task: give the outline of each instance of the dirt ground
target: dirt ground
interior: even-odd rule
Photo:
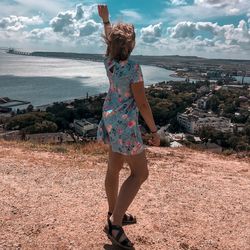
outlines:
[[[121,249],[113,246],[102,230],[106,220],[107,204],[104,183],[105,173],[107,165],[107,148],[94,144],[89,147],[81,149],[58,147],[48,149],[21,143],[0,141],[0,249],[84,249],[105,250]],[[154,250],[158,249],[167,250],[211,250],[215,249],[226,250],[250,250],[250,159],[240,159],[230,156],[225,156],[183,148],[173,149],[168,148],[148,147],[146,151],[150,174],[148,180],[143,185],[128,211],[137,216],[138,224],[123,227],[125,231],[137,250]],[[125,164],[120,177],[120,185],[129,173],[129,165]]]

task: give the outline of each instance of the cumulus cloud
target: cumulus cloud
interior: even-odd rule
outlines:
[[[161,31],[161,35],[157,40],[153,39],[154,43],[146,42],[144,41],[143,36],[137,43],[138,49],[138,53],[143,50],[146,54],[157,55],[173,54],[184,55],[193,55],[212,58],[236,58],[249,59],[250,41],[250,25],[246,20],[242,20],[236,25],[231,24],[225,25],[219,25],[218,23],[210,22],[196,22],[186,21],[180,22],[173,26]],[[152,25],[150,30],[153,30]]]
[[[236,28],[231,25],[227,27],[228,28],[224,30],[224,35],[226,45],[227,44],[240,46],[239,47],[242,49],[250,50],[250,30],[246,21],[242,20],[241,20]]]
[[[30,18],[29,17],[21,16],[10,15],[9,17],[5,17],[1,19],[0,20],[0,28],[9,31],[18,31],[30,25],[37,25],[43,23],[43,21],[40,16],[34,16]]]
[[[83,7],[81,4],[77,5],[75,11],[70,10],[63,12],[58,13],[58,15],[51,20],[50,24],[54,32],[58,32],[61,33],[66,36],[87,36],[92,34],[97,31],[98,31],[102,24],[98,23],[91,19],[89,19],[93,14],[94,10],[93,6],[91,6]]]
[[[172,38],[182,39],[185,38],[193,38],[197,36],[202,32],[206,32],[210,33],[210,36],[215,39],[222,39],[227,43],[229,44],[245,42],[246,43],[250,43],[250,30],[249,30],[247,22],[245,20],[241,20],[236,28],[233,24],[227,25],[223,25],[221,26],[216,23],[208,22],[181,22],[177,24],[177,25],[173,27],[169,27],[167,30],[168,35]]]
[[[52,29],[53,28],[46,27],[48,28],[39,29],[37,28],[25,33],[25,37],[29,39],[36,40],[45,40],[49,38],[52,39],[52,37],[55,37],[55,35]]]
[[[80,31],[79,35],[82,36],[88,36],[94,33],[102,28],[102,25],[99,23],[97,23],[93,20],[89,20],[85,22],[84,22],[79,25],[79,33]]]
[[[74,35],[75,31],[75,25],[76,21],[74,18],[75,13],[71,11],[67,11],[65,12],[61,12],[55,17],[50,21],[50,26],[52,27],[53,31],[57,33],[61,33],[66,36],[73,35]]]
[[[162,22],[159,23],[155,25],[150,25],[141,29],[141,39],[146,43],[151,43],[155,42],[161,37],[162,29]]]
[[[56,16],[47,21],[45,25],[41,26],[30,26],[41,24],[42,21],[40,17],[36,16],[32,17],[23,17],[11,16],[7,18],[0,19],[0,44],[4,45],[9,44],[15,47],[15,44],[20,47],[20,45],[25,46],[30,49],[37,47],[38,48],[52,50],[64,50],[77,51],[81,47],[85,49],[89,52],[93,52],[100,47],[96,46],[97,39],[101,42],[100,35],[103,30],[103,25],[94,19],[98,18],[99,19],[97,11],[96,4],[87,6],[85,5],[79,4],[73,9],[59,12]]]
[[[76,9],[74,18],[77,20],[79,20],[83,18],[84,16],[84,12],[82,8],[82,5],[80,4],[79,3],[76,7]]]
[[[196,28],[196,24],[188,21],[189,22],[181,22],[177,24],[177,25],[173,27],[169,27],[167,30],[170,36],[170,37],[175,38],[193,38],[195,35]]]

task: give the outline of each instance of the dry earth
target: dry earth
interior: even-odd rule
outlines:
[[[93,143],[88,146],[42,146],[25,143],[9,142],[0,141],[0,249],[81,249],[85,250],[94,249],[121,249],[111,245],[103,231],[106,216],[107,206],[104,184],[105,172],[107,164],[107,147]],[[231,156],[225,156],[182,148],[177,149],[149,147],[146,150],[150,172],[149,178],[142,186],[136,198],[128,211],[136,215],[138,219],[138,224],[124,227],[129,237],[135,244],[135,250],[154,250],[158,249],[167,250],[211,250],[215,249],[226,250],[250,250],[250,159],[241,159]],[[121,172],[120,185],[129,173],[129,165],[125,164]]]

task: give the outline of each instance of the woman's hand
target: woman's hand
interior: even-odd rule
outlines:
[[[158,146],[160,146],[160,135],[156,132],[157,133],[152,133],[152,137],[150,138],[148,142],[149,142],[149,145]]]
[[[109,13],[107,5],[101,4],[99,4],[98,7],[98,13],[100,17],[101,17],[104,22],[107,22],[109,19]]]

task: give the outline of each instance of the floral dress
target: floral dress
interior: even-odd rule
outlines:
[[[104,62],[108,79],[109,77],[110,86],[103,105],[102,112],[102,117],[98,125],[97,134],[97,141],[102,141],[106,144],[110,144],[113,152],[117,152],[126,155],[133,155],[141,153],[145,147],[142,138],[138,122],[139,111],[132,93],[131,84],[135,84],[143,80],[141,68],[139,64],[129,58],[125,63],[119,63],[114,60],[110,60],[109,57],[105,57]]]

